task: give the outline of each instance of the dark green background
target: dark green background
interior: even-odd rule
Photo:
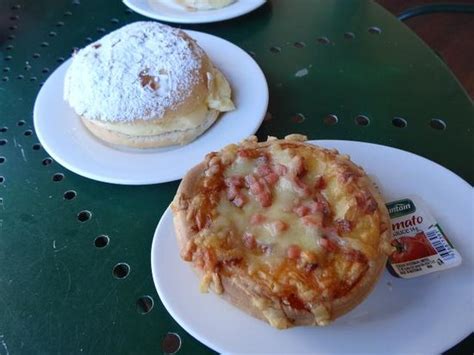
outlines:
[[[60,63],[69,57],[74,47],[81,47],[126,23],[144,18],[127,10],[120,1],[70,0],[13,1],[0,0],[0,145],[0,157],[6,158],[0,165],[0,266],[0,354],[4,354],[6,346],[10,353],[161,353],[162,338],[169,332],[176,332],[182,337],[182,353],[211,352],[191,337],[176,324],[163,307],[155,291],[150,270],[150,248],[154,229],[177,188],[177,182],[147,186],[119,186],[92,181],[71,173],[56,163],[46,166],[41,163],[48,155],[43,149],[35,150],[32,145],[38,143],[32,124],[32,107],[41,84]],[[228,39],[253,55],[267,76],[270,92],[269,114],[258,132],[260,139],[270,135],[282,136],[294,132],[305,133],[312,139],[350,139],[384,144],[417,153],[448,167],[472,184],[474,180],[472,133],[474,113],[472,103],[444,63],[405,26],[376,4],[364,1],[280,1],[272,1],[247,16],[219,23],[181,27],[207,32]],[[137,312],[136,300],[145,294],[154,298],[154,308],[146,315]],[[129,263],[131,270],[127,278],[120,280],[113,277],[112,269],[119,262]],[[94,247],[94,239],[102,233],[110,236],[110,245],[101,249]],[[441,119],[447,126],[443,131],[430,127],[431,119]],[[83,210],[92,211],[92,218],[85,222],[78,221],[77,214]],[[324,124],[324,117],[330,114],[338,115],[338,123],[331,126]],[[356,125],[356,115],[365,115],[371,120],[367,126]],[[402,117],[408,122],[405,128],[394,127],[393,117]],[[472,342],[465,341],[456,351],[472,352]],[[63,198],[66,190],[75,190],[78,196],[70,201]],[[63,173],[66,177],[57,183],[51,179],[54,173]],[[307,67],[310,74],[299,78],[294,73]],[[367,29],[372,26],[380,27],[381,34],[371,34]],[[346,31],[354,32],[355,38],[347,39],[343,36]],[[316,39],[327,36],[330,43],[322,44]]]

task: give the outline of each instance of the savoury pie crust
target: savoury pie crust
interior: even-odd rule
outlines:
[[[391,233],[389,216],[382,197],[362,168],[351,162],[348,156],[304,142],[306,137],[299,135],[290,135],[281,140],[271,137],[265,142],[258,142],[254,136],[237,145],[230,145],[218,152],[209,153],[204,161],[189,171],[182,181],[172,204],[176,232],[181,258],[191,264],[201,278],[201,289],[205,292],[210,289],[244,311],[281,329],[302,325],[324,326],[346,313],[362,302],[373,288],[382,272],[391,249]]]

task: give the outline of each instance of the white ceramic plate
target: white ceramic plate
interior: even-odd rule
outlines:
[[[124,4],[136,12],[142,15],[159,20],[177,23],[208,23],[226,20],[240,16],[252,11],[264,4],[266,0],[238,0],[230,5],[220,9],[201,11],[191,11],[179,5],[173,0],[123,0]]]
[[[155,233],[151,254],[152,273],[158,293],[164,305],[179,324],[193,336],[216,351],[228,353],[387,353],[440,353],[456,344],[473,330],[473,278],[474,245],[472,221],[473,209],[473,190],[471,186],[455,174],[433,162],[411,153],[383,146],[359,142],[322,140],[316,143],[324,147],[337,148],[341,152],[350,154],[353,161],[363,166],[368,173],[378,178],[385,197],[389,200],[415,193],[425,201],[440,224],[463,257],[463,264],[459,267],[409,280],[394,278],[386,271],[373,292],[361,305],[329,326],[322,328],[303,327],[286,330],[277,330],[233,307],[212,293],[204,294],[199,293],[199,281],[189,265],[180,259],[177,247],[170,208],[164,213]]]
[[[62,99],[64,75],[71,61],[65,62],[50,76],[41,89],[36,100],[34,110],[34,123],[36,132],[41,143],[47,152],[59,163],[73,172],[92,179],[111,183],[135,185],[158,183],[181,179],[188,170],[202,160],[203,156],[210,151],[217,150],[230,143],[239,141],[256,132],[264,117],[268,103],[268,87],[262,71],[253,59],[244,51],[230,42],[208,34],[192,31],[187,31],[190,36],[194,38],[228,79],[233,90],[233,99],[237,109],[233,111],[221,114],[217,121],[205,133],[189,144],[182,146],[148,150],[123,150],[110,147],[92,136],[69,105]]]

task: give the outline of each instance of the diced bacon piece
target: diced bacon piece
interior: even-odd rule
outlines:
[[[269,162],[270,159],[269,158],[267,154],[263,152],[264,153],[260,152],[261,156],[260,154],[257,159],[257,163],[261,164],[265,164]]]
[[[273,222],[275,227],[276,231],[280,232],[284,231],[288,229],[288,225],[284,222],[280,220],[277,220]]]
[[[273,249],[273,246],[270,244],[258,244],[258,248],[264,253],[268,255],[270,255]]]
[[[259,151],[252,149],[242,149],[238,151],[237,154],[239,157],[244,158],[254,159],[259,157]]]
[[[266,217],[264,215],[257,213],[255,214],[253,214],[250,218],[250,223],[253,225],[258,225],[262,223],[266,220]]]
[[[226,193],[228,200],[232,202],[235,206],[240,207],[244,205],[246,201],[245,197],[240,190],[241,188],[245,187],[245,179],[241,176],[232,176],[225,179],[225,183],[227,187]]]
[[[256,171],[256,175],[260,177],[263,177],[265,180],[269,185],[273,185],[278,181],[279,177],[272,169],[269,164],[265,163],[260,165],[259,165]]]
[[[318,211],[324,212],[323,213],[324,215],[328,215],[330,213],[330,209],[329,204],[325,197],[320,193],[316,193],[315,198],[316,201],[318,205]]]
[[[290,245],[287,250],[287,257],[291,259],[298,259],[301,253],[301,249],[299,246],[292,244],[294,245]]]
[[[357,179],[360,175],[358,172],[353,169],[349,167],[344,167],[343,170],[341,170],[338,176],[338,178],[341,182],[345,183],[349,183]]]
[[[257,246],[257,243],[255,238],[254,235],[248,232],[245,232],[243,235],[242,239],[245,247],[252,250],[253,248],[254,250]]]
[[[318,214],[307,215],[302,217],[301,219],[304,225],[310,227],[322,228],[323,226],[323,215],[320,213],[316,213]]]
[[[276,164],[273,169],[274,169],[274,171],[277,175],[282,176],[288,173],[288,168],[284,165],[280,164]]]
[[[264,177],[265,181],[267,181],[268,184],[273,186],[277,181],[278,181],[279,177],[278,175],[272,172]]]
[[[265,192],[261,194],[257,196],[256,195],[257,200],[258,200],[262,207],[267,207],[271,206],[272,202],[272,197],[270,193]]]
[[[330,252],[334,252],[337,251],[338,247],[336,243],[331,240],[327,238],[320,238],[319,241],[320,246]]]
[[[238,193],[238,189],[234,186],[232,185],[227,188],[227,193],[226,193],[228,200],[232,201],[237,195]]]
[[[368,214],[372,213],[377,210],[378,206],[377,202],[376,201],[371,194],[365,191],[364,192],[357,195],[356,196],[356,202],[358,207],[363,211]]]
[[[315,180],[314,187],[317,190],[321,190],[325,188],[326,187],[326,183],[323,176],[319,175],[320,176],[317,176]]]
[[[294,187],[296,192],[302,197],[306,197],[310,195],[311,190],[307,184],[298,176],[295,176],[291,178],[294,183]]]
[[[288,225],[284,222],[280,220],[276,220],[266,224],[265,226],[269,231],[272,236],[277,236],[281,234],[281,232],[282,232],[288,229]]]
[[[293,208],[293,212],[299,216],[300,217],[306,216],[310,211],[309,207],[305,205],[299,205]]]
[[[348,260],[352,262],[367,263],[367,257],[361,252],[357,250],[351,249],[349,250],[345,250],[343,254],[346,260]]]
[[[309,201],[296,206],[293,208],[293,212],[295,213],[300,217],[307,216],[305,215],[311,214],[315,214],[320,211],[320,207],[318,203],[314,201]]]
[[[239,193],[232,201],[232,202],[235,206],[240,208],[241,207],[245,204],[246,201],[244,196],[243,195]]]
[[[257,175],[261,176],[265,176],[273,172],[271,168],[268,164],[262,164],[257,167]]]
[[[255,176],[251,175],[247,175],[245,178],[246,183],[250,191],[253,195],[256,195],[262,192],[262,188],[258,182],[258,181]]]
[[[298,176],[303,176],[306,171],[304,164],[304,160],[303,156],[295,155],[292,159],[290,163],[290,171],[293,175]]]
[[[226,186],[233,186],[238,187],[240,188],[245,187],[245,180],[243,176],[234,176],[236,175],[225,178],[225,182]]]
[[[245,179],[251,193],[263,207],[267,207],[271,206],[272,200],[272,195],[270,190],[266,182],[263,178],[258,179],[252,175],[248,175]]]
[[[352,230],[352,222],[346,219],[338,219],[336,220],[335,221],[336,226],[339,234],[348,233]]]

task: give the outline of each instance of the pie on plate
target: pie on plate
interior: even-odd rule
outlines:
[[[381,195],[362,169],[350,161],[349,157],[330,150],[305,143],[306,137],[299,135],[290,135],[281,140],[271,137],[265,142],[258,142],[254,136],[237,145],[230,145],[218,152],[209,153],[204,161],[189,171],[182,181],[172,204],[177,239],[182,259],[190,263],[201,278],[201,292],[210,289],[244,311],[267,322],[274,327],[282,329],[302,325],[326,325],[361,303],[373,288],[383,270],[390,250],[391,231],[389,216]]]

